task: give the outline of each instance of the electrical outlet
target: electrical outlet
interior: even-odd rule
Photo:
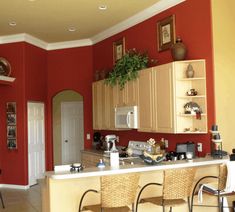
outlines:
[[[202,152],[202,143],[197,143],[197,148],[198,152]]]
[[[89,140],[91,139],[90,134],[91,133],[87,133],[86,137],[88,141]]]
[[[164,140],[165,144],[165,148],[168,148],[169,147],[168,142],[168,140]]]

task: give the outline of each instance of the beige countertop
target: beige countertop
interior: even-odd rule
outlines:
[[[164,161],[157,165],[147,165],[143,163],[131,165],[130,164],[126,165],[121,165],[117,167],[113,167],[107,166],[103,168],[99,168],[95,167],[91,168],[85,168],[83,171],[79,172],[70,172],[70,166],[65,166],[64,165],[65,169],[61,168],[60,171],[52,171],[46,172],[46,176],[53,179],[72,179],[89,177],[96,176],[100,176],[118,174],[141,172],[153,171],[171,169],[177,168],[196,167],[202,166],[213,165],[224,163],[228,161],[230,157],[223,157],[223,159],[215,159],[209,156],[202,158],[197,158],[190,162],[186,160],[170,161]]]

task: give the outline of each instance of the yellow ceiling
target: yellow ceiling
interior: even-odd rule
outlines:
[[[157,3],[160,0],[1,0],[0,25],[0,36],[11,35],[21,33],[26,33],[49,43],[85,39],[90,38],[120,22]],[[107,10],[102,11],[97,8],[101,5],[107,5]],[[74,27],[78,29],[74,32],[69,32],[68,27]],[[13,21],[17,23],[15,27],[9,26],[9,22]]]

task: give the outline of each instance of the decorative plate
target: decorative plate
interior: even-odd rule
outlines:
[[[4,58],[0,57],[0,75],[6,76],[10,76],[11,72],[11,67],[8,61]]]

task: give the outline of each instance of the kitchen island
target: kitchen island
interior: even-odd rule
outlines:
[[[227,161],[229,157],[225,157],[222,159],[214,159],[208,156],[204,158],[197,158],[189,162],[185,160],[175,161],[165,161],[157,165],[146,165],[143,163],[136,163],[133,165],[129,164],[125,165],[121,165],[118,167],[114,168],[107,166],[104,168],[86,168],[81,172],[70,172],[67,165],[67,170],[46,172],[46,177],[45,182],[42,187],[43,187],[43,211],[58,212],[67,211],[72,212],[78,211],[78,207],[80,199],[84,191],[88,189],[94,189],[99,190],[100,186],[100,176],[109,175],[132,173],[137,172],[141,174],[140,178],[139,185],[142,186],[150,182],[157,182],[162,183],[163,175],[163,171],[167,169],[171,169],[191,167],[197,167],[196,180],[203,176],[208,175],[218,175],[218,165]],[[84,199],[84,205],[95,204],[99,204],[99,194],[94,194],[90,193],[88,197]],[[161,193],[161,189],[151,188],[151,192],[146,192],[146,194],[142,194],[146,197],[154,195],[158,195]]]

